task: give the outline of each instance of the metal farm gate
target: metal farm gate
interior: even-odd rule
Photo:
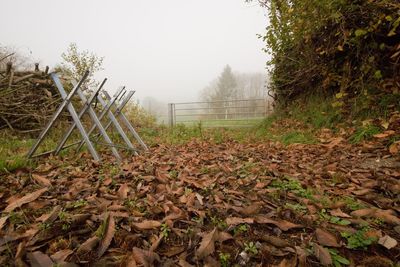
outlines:
[[[248,127],[252,126],[267,116],[272,110],[271,102],[267,99],[242,99],[238,100],[217,101],[205,102],[196,102],[174,103],[168,103],[168,113],[169,125],[172,126],[179,124],[192,125],[200,123],[205,127]]]

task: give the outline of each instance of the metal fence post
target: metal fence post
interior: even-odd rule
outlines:
[[[172,103],[168,103],[168,116],[169,126],[172,127],[173,127],[173,110],[172,112],[173,108],[172,110],[173,105]]]

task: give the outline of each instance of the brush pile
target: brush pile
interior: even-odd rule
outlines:
[[[35,132],[41,130],[57,108],[60,102],[60,97],[53,83],[48,74],[48,67],[43,71],[39,71],[39,65],[35,64],[35,71],[18,71],[14,70],[12,64],[8,63],[5,70],[0,70],[0,129],[8,128],[20,132]]]

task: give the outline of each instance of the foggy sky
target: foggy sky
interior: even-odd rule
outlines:
[[[108,78],[106,89],[112,92],[120,85],[126,85],[128,89],[137,90],[135,97],[141,99],[149,95],[165,102],[189,101],[198,99],[199,91],[220,74],[226,64],[230,65],[235,72],[265,72],[266,54],[261,51],[263,44],[255,35],[264,33],[267,20],[264,10],[255,4],[247,4],[242,0],[116,0],[112,1],[98,0],[71,0],[67,1],[49,0],[5,0],[1,2],[2,11],[0,17],[0,45],[12,46],[20,52],[31,56],[35,61],[40,61],[42,66],[46,65],[53,66],[61,61],[61,53],[65,52],[70,42],[75,42],[80,50],[88,50],[105,57],[103,66],[105,70],[97,75],[97,79]]]

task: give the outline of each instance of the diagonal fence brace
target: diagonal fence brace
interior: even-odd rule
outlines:
[[[113,143],[104,129],[101,123],[91,105],[96,99],[100,91],[104,85],[107,79],[104,80],[97,89],[88,100],[86,98],[81,89],[77,89],[77,93],[84,105],[80,112],[78,116],[80,119],[87,111],[90,117],[94,123],[100,131],[100,133],[103,137],[106,142],[106,144],[110,146],[113,154],[117,159],[117,160],[121,161],[121,158],[117,150],[113,147]],[[67,140],[72,133],[76,126],[76,124],[72,124],[65,134],[62,140],[58,145],[55,151],[56,155],[61,151]],[[71,82],[75,86],[77,82]]]
[[[50,74],[63,101],[46,126],[40,134],[39,137],[26,156],[30,158],[50,154],[59,154],[61,150],[78,144],[77,151],[85,144],[95,161],[101,161],[101,158],[97,152],[93,144],[95,142],[102,145],[109,146],[116,159],[120,162],[121,158],[117,148],[133,150],[135,155],[138,155],[137,151],[125,133],[118,121],[117,118],[121,118],[129,130],[135,137],[143,148],[147,151],[147,147],[136,132],[122,111],[135,92],[133,91],[126,91],[124,87],[120,87],[112,97],[105,91],[103,91],[105,100],[100,94],[107,79],[104,79],[97,89],[87,98],[81,88],[90,73],[87,70],[79,81],[80,82],[72,81],[73,88],[68,95],[58,77],[54,72]],[[39,155],[34,155],[40,145],[64,110],[67,109],[73,119],[72,123],[62,137],[55,150],[42,153]],[[112,124],[126,144],[126,146],[114,144],[106,131]],[[77,128],[80,133],[82,140],[71,144],[65,145],[75,128]],[[87,113],[93,123],[88,132],[85,129],[80,119]],[[78,114],[71,101],[76,94],[81,100],[83,105]],[[98,117],[93,104],[95,102],[100,103],[103,108]],[[100,133],[96,134],[97,140],[91,140],[90,135],[97,127]],[[108,118],[107,124],[104,128],[101,121],[106,114]],[[99,137],[103,137],[105,142],[98,142]],[[115,104],[115,112],[112,111]]]
[[[128,120],[125,115],[122,111],[122,108],[119,112],[119,114],[118,115],[116,111],[116,116],[119,117],[131,133],[142,147],[146,152],[148,149],[147,145],[144,142]],[[105,97],[109,100],[111,99],[111,97],[105,90],[104,93]]]
[[[84,141],[87,145],[89,150],[93,157],[96,161],[100,161],[100,157],[95,149],[93,145],[90,141],[88,136],[82,124],[79,119],[77,114],[71,102],[72,97],[74,96],[77,91],[82,85],[89,75],[89,71],[86,71],[80,81],[74,87],[68,95],[65,91],[58,77],[55,73],[51,73],[50,75],[54,82],[63,100],[63,101],[49,122],[39,136],[37,140],[30,150],[27,155],[28,159],[32,157],[54,124],[61,114],[65,107],[67,108],[82,137]]]
[[[98,94],[97,99],[100,104],[104,107],[102,112],[99,117],[100,121],[106,114],[109,118],[113,116],[111,110],[111,108],[119,97],[119,95],[115,95],[113,99],[108,103],[106,104],[102,98]],[[134,147],[127,136],[126,135],[122,128],[117,121],[116,122],[115,120],[114,125],[117,131],[124,141],[129,149],[135,151],[134,155],[137,155],[136,149]],[[83,145],[84,143],[82,139],[77,149],[77,151],[79,151]],[[96,127],[94,124],[88,133],[90,135]],[[130,92],[126,98],[130,98],[128,100],[130,99],[133,94],[133,93]],[[109,128],[109,124],[103,129],[107,130]],[[125,104],[129,101],[124,100]]]

